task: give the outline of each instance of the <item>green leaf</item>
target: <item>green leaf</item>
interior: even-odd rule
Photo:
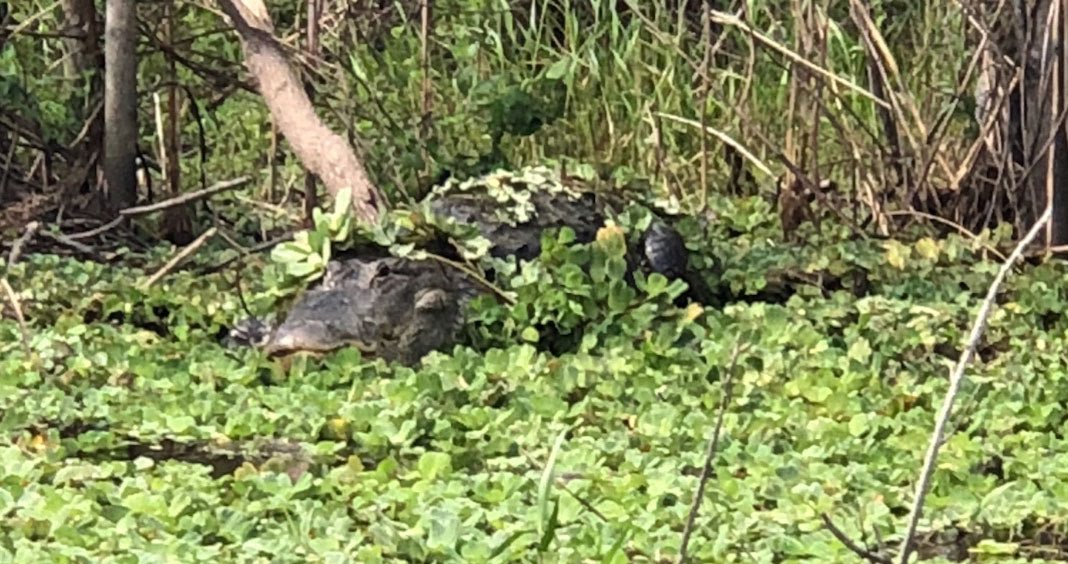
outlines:
[[[816,404],[823,404],[830,397],[834,394],[834,390],[829,387],[820,385],[805,387],[802,391],[803,396],[809,401]]]
[[[333,208],[334,216],[339,218],[347,216],[351,212],[353,199],[353,193],[351,187],[344,187],[336,194]]]
[[[614,279],[609,282],[609,287],[608,304],[612,311],[617,312],[623,312],[628,308],[636,296],[634,290],[622,280]]]
[[[559,525],[559,514],[560,502],[558,498],[554,500],[551,514],[549,515],[539,542],[539,552],[546,552],[551,544],[555,537],[555,533]]]
[[[868,425],[869,421],[869,417],[867,414],[857,413],[849,420],[849,433],[854,437],[860,437],[869,431]]]
[[[320,265],[324,267],[330,262],[332,254],[332,246],[331,239],[327,238],[322,242],[321,259]]]
[[[394,245],[390,248],[392,254],[398,257],[407,257],[412,254],[415,248],[415,244],[413,243],[406,244]]]
[[[933,260],[937,259],[941,249],[940,245],[933,239],[929,237],[925,237],[917,241],[915,248],[924,259]]]
[[[447,453],[427,452],[420,457],[418,464],[419,472],[423,480],[434,480],[448,473],[451,469],[451,458]]]
[[[860,337],[851,344],[848,353],[849,358],[860,363],[867,363],[871,357],[872,351],[870,344],[867,339]]]
[[[286,270],[288,275],[298,278],[307,278],[322,271],[322,265],[319,260],[307,260],[303,262],[297,262],[288,264]],[[311,255],[307,258],[314,256],[318,259],[318,255]]]
[[[429,519],[430,523],[427,542],[427,546],[432,550],[438,551],[454,547],[459,538],[460,520],[458,515],[453,511],[440,507],[435,507],[430,510]]]
[[[147,492],[135,492],[123,497],[122,504],[127,508],[136,513],[156,515],[165,513],[166,507],[166,502],[161,496]]]
[[[559,433],[554,443],[548,460],[544,469],[539,483],[537,501],[540,516],[539,523],[539,535],[543,537],[550,526],[555,525],[548,520],[553,517],[548,514],[548,498],[552,481],[554,476],[556,460],[560,452],[568,430],[564,430]]]
[[[971,553],[995,556],[1010,556],[1017,555],[1020,550],[1020,544],[1012,542],[1000,542],[988,539],[983,539],[978,542],[976,546],[969,550]]]
[[[523,340],[530,343],[537,343],[540,337],[540,336],[536,328],[528,326],[521,331],[520,335]]]
[[[286,264],[301,262],[305,260],[309,253],[304,247],[290,242],[284,242],[273,248],[271,254],[272,260],[279,263]]]
[[[545,77],[551,80],[557,80],[563,78],[569,71],[571,67],[572,61],[570,57],[565,57],[552,64],[546,71]]]
[[[183,415],[181,416],[168,416],[166,419],[166,425],[169,430],[170,431],[176,434],[181,434],[189,430],[195,426],[196,422],[194,418],[190,416]]]
[[[898,269],[904,269],[907,264],[911,249],[897,241],[888,241],[883,244],[886,251],[886,262]]]

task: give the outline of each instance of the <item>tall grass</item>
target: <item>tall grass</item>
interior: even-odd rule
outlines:
[[[435,1],[429,56],[434,111],[431,128],[442,160],[488,150],[488,131],[478,111],[505,83],[528,87],[549,75],[567,86],[564,116],[530,137],[505,139],[505,154],[516,164],[552,156],[625,166],[655,178],[657,189],[678,193],[691,202],[703,201],[703,194],[726,192],[731,169],[723,147],[728,142],[753,154],[747,165],[763,194],[774,192],[776,176],[792,171],[837,181],[843,196],[879,207],[882,202],[903,200],[908,189],[896,168],[910,167],[914,184],[921,164],[933,160],[921,182],[942,188],[958,183],[956,163],[974,138],[970,77],[966,76],[972,52],[960,7],[952,3],[882,2],[871,5],[869,29],[848,0],[805,2],[798,0],[753,1],[734,12],[712,12],[714,37],[703,42],[700,4],[686,11],[659,3],[551,0],[509,2]],[[379,50],[365,44],[343,42],[350,51],[349,70],[356,68],[369,87],[353,86],[352,108],[361,107],[377,124],[387,121],[372,108],[384,107],[390,119],[413,131],[421,113],[420,22],[397,14]],[[402,139],[385,127],[374,126],[363,132],[374,155],[372,166],[383,181],[415,182],[396,149],[415,138]],[[884,63],[891,65],[889,91],[879,94],[888,104],[873,102],[869,50],[885,44]],[[706,183],[701,183],[702,122],[706,125],[709,170]],[[710,44],[716,49],[707,73],[703,72],[704,49]],[[897,129],[897,138],[889,138],[886,114]]]
[[[432,15],[425,38],[419,0],[392,2],[356,0],[335,5],[323,18],[323,60],[313,76],[323,119],[357,139],[374,177],[394,201],[427,187],[445,170],[461,174],[470,163],[491,152],[493,110],[517,90],[532,95],[519,112],[547,112],[562,101],[562,116],[530,136],[504,136],[501,154],[514,166],[550,156],[627,167],[654,180],[654,187],[696,205],[726,192],[771,195],[780,176],[836,180],[839,196],[880,222],[888,209],[903,208],[962,188],[977,129],[973,115],[975,24],[966,17],[967,2],[916,2],[905,0],[750,0],[710,13],[712,36],[705,39],[701,2],[640,2],[636,0],[431,0]],[[256,95],[238,92],[217,105],[218,87],[190,68],[179,67],[180,80],[212,107],[206,125],[212,150],[209,176],[229,176],[275,166],[268,117]],[[240,52],[234,34],[219,30],[219,14],[195,4],[183,5],[180,53],[190,60],[228,72],[240,68]],[[25,73],[41,67],[28,50],[40,44],[60,48],[59,39],[28,35],[9,38],[18,61],[0,62],[27,77],[29,88],[41,102],[56,104],[49,73]],[[294,49],[299,47],[303,2],[272,4],[279,35]],[[150,89],[163,64],[160,50],[144,50],[140,81]],[[35,2],[24,6],[46,28],[62,22],[58,6]],[[755,185],[735,185],[738,156],[755,179]],[[293,186],[302,173],[291,159],[281,169],[283,182]],[[151,97],[142,106],[146,138],[151,138]],[[195,181],[195,159],[186,157],[184,178]],[[154,19],[154,5],[140,7],[145,26]],[[185,137],[197,136],[197,126],[187,117]],[[874,97],[873,75],[886,82]]]

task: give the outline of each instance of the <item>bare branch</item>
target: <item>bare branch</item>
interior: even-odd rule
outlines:
[[[943,435],[963,379],[964,370],[975,353],[978,343],[982,336],[997,293],[1004,279],[1014,263],[1023,255],[1024,248],[1032,242],[1052,216],[1052,206],[1047,206],[1043,214],[1021,241],[1003,264],[990,287],[974,322],[968,342],[950,378],[949,387],[947,391],[935,425],[925,458],[923,469],[915,491],[915,499],[909,515],[907,529],[899,551],[898,560],[901,564],[907,564],[912,547],[912,542],[922,510],[924,499],[932,477]]]
[[[43,236],[86,255],[98,256],[106,260],[111,260],[116,254],[109,252],[100,253],[94,248],[72,239],[64,234],[43,230],[39,233]]]

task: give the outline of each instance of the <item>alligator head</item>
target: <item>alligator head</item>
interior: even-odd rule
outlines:
[[[349,346],[355,346],[366,356],[413,365],[432,350],[440,350],[455,343],[462,324],[462,308],[466,300],[456,273],[438,262],[386,257],[373,259],[349,259],[330,263],[326,274],[318,284],[304,293],[262,346],[268,356],[277,357],[297,352],[323,353]]]

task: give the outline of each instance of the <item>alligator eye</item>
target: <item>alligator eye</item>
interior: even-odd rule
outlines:
[[[380,263],[377,267],[375,272],[372,278],[372,283],[377,283],[380,279],[390,275],[392,273],[390,268],[388,265]]]

